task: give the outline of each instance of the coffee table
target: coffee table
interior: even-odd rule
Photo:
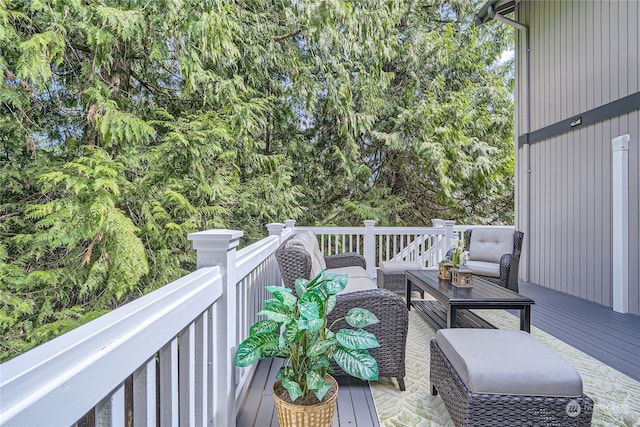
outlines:
[[[409,270],[405,272],[406,278],[406,294],[407,308],[411,309],[412,305],[439,327],[444,327],[448,328],[461,326],[482,327],[495,327],[471,312],[461,312],[467,309],[512,309],[520,311],[520,329],[530,333],[531,311],[531,305],[535,303],[531,298],[524,296],[475,276],[473,278],[473,287],[467,288],[452,286],[451,281],[438,278],[437,270]],[[412,304],[411,293],[413,287],[426,292],[434,297],[437,301],[417,301]],[[458,320],[458,314],[462,314],[462,318]]]

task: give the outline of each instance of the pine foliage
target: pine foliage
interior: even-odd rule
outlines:
[[[218,227],[242,229],[247,243],[265,236],[265,224],[291,218],[307,224],[356,224],[367,218],[394,225],[426,225],[434,216],[466,221],[502,222],[512,219],[513,166],[511,81],[508,68],[493,62],[510,40],[500,27],[473,28],[470,21],[474,5],[466,1],[342,0],[273,2],[169,0],[96,2],[37,0],[0,2],[0,337],[0,362],[194,270],[196,257],[186,237],[188,233]]]

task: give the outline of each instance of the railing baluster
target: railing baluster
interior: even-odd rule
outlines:
[[[194,324],[194,369],[194,416],[195,426],[206,426],[206,410],[205,403],[207,399],[207,390],[205,386],[205,378],[207,369],[206,358],[206,351],[205,340],[206,328],[205,313],[198,317]]]
[[[156,360],[154,356],[134,372],[133,377],[133,405],[134,409],[133,418],[133,423],[134,427],[147,427],[156,426]]]
[[[178,381],[178,402],[179,406],[178,411],[180,426],[188,425],[190,426],[195,424],[194,411],[194,383],[195,385],[194,370],[195,360],[194,355],[195,351],[194,347],[193,330],[193,323],[181,332],[179,336],[178,357],[179,370]]]
[[[178,373],[177,369],[178,343],[177,339],[173,339],[161,349],[159,354],[160,364],[159,382],[160,386],[160,426],[179,426],[178,411]]]
[[[397,235],[394,235],[393,238],[393,255],[394,257],[396,253],[397,255]]]
[[[125,423],[124,416],[124,406],[125,396],[123,383],[115,391],[100,402],[96,407],[96,417],[95,421],[97,427],[124,427]]]
[[[223,381],[218,377],[216,368],[218,365],[218,358],[221,352],[220,345],[216,346],[215,326],[218,320],[218,314],[217,305],[209,307],[206,313],[206,325],[207,333],[205,338],[207,350],[206,355],[207,368],[206,383],[207,394],[206,407],[206,417],[207,425],[216,425],[216,413],[224,407],[220,401],[225,398],[220,396],[220,389],[224,390]]]

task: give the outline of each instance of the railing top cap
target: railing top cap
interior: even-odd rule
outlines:
[[[242,237],[244,233],[238,230],[222,229],[212,229],[188,234],[188,239],[194,241],[229,241],[238,240]]]

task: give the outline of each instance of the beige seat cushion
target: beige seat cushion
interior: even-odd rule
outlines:
[[[348,274],[349,278],[353,278],[358,277],[371,279],[369,275],[363,267],[357,266],[349,266],[345,267],[333,268],[326,271],[339,274]]]
[[[385,273],[392,273],[403,272],[407,270],[420,270],[422,267],[419,262],[407,261],[382,261],[379,265],[379,270]]]
[[[347,274],[348,278],[348,282],[347,287],[339,294],[344,294],[357,291],[377,289],[377,285],[376,285],[364,268],[357,266],[350,266],[346,267],[341,267],[327,270],[328,272],[342,274]]]
[[[296,247],[305,250],[310,255],[311,261],[311,278],[318,274],[321,271],[326,268],[325,260],[319,248],[316,235],[311,231],[305,231],[292,236],[286,243],[286,247]]]
[[[347,287],[338,295],[347,294],[353,292],[367,290],[378,289],[374,281],[368,277],[353,277],[349,276]]]
[[[491,262],[479,261],[471,261],[471,260],[466,263],[467,268],[472,271],[473,274],[486,276],[500,278],[500,264]]]
[[[527,332],[515,330],[466,329],[455,328],[437,330],[436,339],[441,349],[469,390],[478,393],[538,396],[580,397],[583,392],[581,377],[574,367],[555,352],[538,341]]]
[[[480,227],[473,228],[469,244],[469,260],[476,261],[482,261],[495,263],[499,263],[502,255],[513,253],[514,233],[514,229],[505,227]]]
[[[311,278],[326,268],[326,262],[320,251],[316,235],[311,231],[307,231],[296,234],[286,242],[286,247],[292,247],[301,249],[309,253],[311,260]],[[326,270],[329,272],[348,275],[348,282],[347,287],[340,293],[342,294],[364,290],[377,289],[376,285],[363,267],[355,266],[349,266]]]

